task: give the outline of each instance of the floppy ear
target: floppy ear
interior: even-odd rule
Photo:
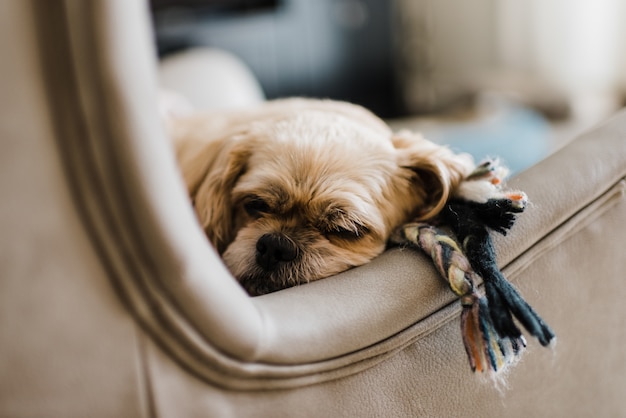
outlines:
[[[234,222],[233,213],[232,190],[241,174],[245,171],[251,152],[251,147],[249,142],[236,137],[231,137],[208,145],[183,167],[183,173],[197,216],[207,236],[220,254],[224,252],[229,243],[234,239]]]
[[[472,170],[474,166],[472,158],[469,154],[455,154],[445,146],[439,145],[425,139],[421,135],[407,131],[402,131],[393,136],[392,142],[398,153],[398,163],[401,167],[413,171],[411,180],[414,186],[413,192],[420,198],[422,208],[418,214],[418,220],[424,220],[434,217],[441,211],[452,191]]]

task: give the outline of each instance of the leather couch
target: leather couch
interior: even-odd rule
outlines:
[[[510,371],[502,388],[470,372],[459,333],[459,305],[426,258],[411,250],[392,249],[367,265],[321,281],[256,298],[249,298],[229,275],[197,226],[158,115],[156,65],[146,3],[124,0],[7,0],[0,2],[0,103],[0,196],[0,416],[100,417],[367,417],[390,416],[493,417],[613,417],[626,415],[626,200],[626,115],[623,111],[511,180],[511,186],[526,191],[533,203],[506,238],[496,238],[499,263],[506,275],[558,334],[558,345],[551,351],[531,340],[522,361]]]

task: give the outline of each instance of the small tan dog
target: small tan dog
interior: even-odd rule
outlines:
[[[268,102],[258,108],[246,111],[198,114],[175,119],[171,130],[181,168],[199,221],[229,269],[251,295],[258,295],[323,278],[366,263],[384,251],[388,238],[395,228],[414,218],[429,219],[440,211],[451,191],[473,168],[470,156],[453,154],[449,149],[408,132],[393,134],[384,122],[362,107],[342,102],[300,99],[288,99]]]

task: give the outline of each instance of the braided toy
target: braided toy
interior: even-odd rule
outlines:
[[[461,316],[461,333],[472,371],[498,373],[515,361],[526,346],[526,342],[513,317],[545,347],[555,340],[555,335],[552,331],[505,278],[497,267],[495,249],[488,230],[493,230],[504,235],[513,226],[517,214],[523,212],[527,204],[527,196],[522,192],[501,190],[502,182],[508,171],[495,160],[488,160],[480,165],[466,178],[441,212],[438,223],[449,228],[452,233],[431,223],[416,222],[404,225],[392,236],[391,243],[417,247],[431,257],[438,272],[448,283],[451,290],[459,297],[463,308]],[[485,297],[477,291],[477,281],[480,277],[484,281]]]

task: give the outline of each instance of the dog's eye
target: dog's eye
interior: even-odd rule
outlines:
[[[260,214],[268,212],[270,208],[268,204],[262,199],[257,197],[253,197],[246,201],[243,206],[245,211],[252,217],[256,217],[260,216]]]
[[[364,236],[368,231],[366,227],[362,226],[359,226],[352,229],[341,227],[336,227],[331,230],[327,232],[327,236],[338,238],[344,240],[356,240]]]

